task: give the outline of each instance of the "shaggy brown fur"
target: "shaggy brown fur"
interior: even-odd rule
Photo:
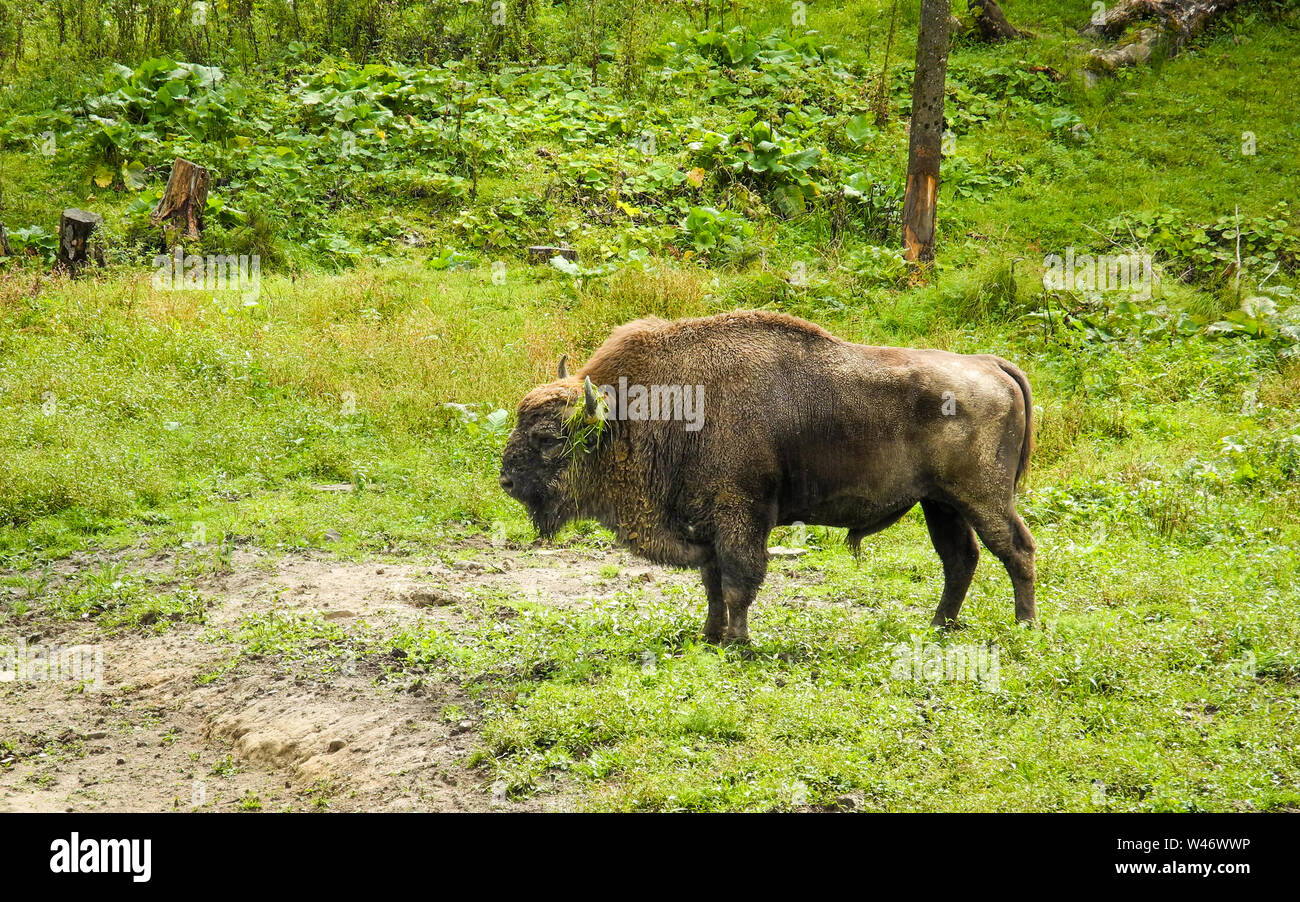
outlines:
[[[919,502],[944,570],[945,586],[933,623],[946,627],[955,621],[979,559],[976,534],[1003,563],[1013,582],[1017,619],[1034,619],[1034,542],[1015,510],[1015,486],[1027,468],[1031,449],[1031,394],[1023,372],[1000,357],[858,345],[846,342],[811,323],[775,312],[739,311],[711,317],[671,321],[643,319],[617,328],[578,373],[537,388],[524,397],[502,460],[501,487],[526,505],[540,533],[549,537],[572,518],[595,517],[635,551],[656,563],[700,569],[710,605],[704,635],[711,642],[747,642],[747,611],[766,575],[768,535],[775,526],[799,523],[847,528],[850,543],[892,525]],[[607,417],[586,447],[574,450],[571,432],[575,406],[584,404],[584,384],[617,385],[622,376],[632,385],[704,385],[703,428],[691,432],[682,421],[615,419],[599,407],[595,417]]]

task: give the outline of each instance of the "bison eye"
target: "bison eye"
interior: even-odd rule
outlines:
[[[532,438],[534,444],[538,447],[544,450],[553,450],[561,446],[565,441],[565,436],[554,432],[547,431],[533,433]]]

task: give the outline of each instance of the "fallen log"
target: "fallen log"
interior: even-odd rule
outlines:
[[[64,209],[60,221],[59,234],[58,263],[74,274],[88,262],[94,261],[101,266],[105,264],[102,244],[93,237],[104,221],[101,215],[74,208]]]
[[[1129,26],[1152,19],[1155,23],[1139,29],[1127,40],[1111,48],[1098,48],[1091,51],[1086,68],[1095,77],[1102,74],[1112,74],[1122,67],[1144,64],[1160,49],[1171,57],[1205,28],[1211,20],[1235,7],[1240,0],[1121,0],[1119,4],[1105,10],[1080,30],[1080,34],[1089,34],[1113,40],[1120,38]]]
[[[170,248],[182,238],[195,241],[199,237],[210,181],[210,174],[208,170],[182,158],[175,158],[165,190],[151,214],[151,221],[163,224],[164,244]]]

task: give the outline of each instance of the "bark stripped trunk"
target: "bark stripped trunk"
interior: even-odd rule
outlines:
[[[181,239],[198,240],[210,182],[209,170],[178,157],[174,162],[164,193],[150,215],[154,223],[163,222],[164,244],[170,248]]]
[[[1239,0],[1122,0],[1117,5],[1106,10],[1097,20],[1082,28],[1080,32],[1114,40],[1120,37],[1129,26],[1140,21],[1155,20],[1152,24],[1135,32],[1131,40],[1110,49],[1093,49],[1086,67],[1091,73],[1110,74],[1122,67],[1146,63],[1163,44],[1168,56],[1172,56],[1201,31],[1215,17],[1235,7]]]
[[[58,262],[69,271],[74,274],[92,260],[102,266],[104,262],[103,247],[93,238],[103,221],[102,216],[75,208],[64,209],[60,222],[59,237]]]
[[[936,209],[944,116],[944,97],[949,35],[950,0],[922,0],[912,99],[908,168],[903,215],[904,259],[924,265],[933,260]]]
[[[997,43],[1002,41],[1019,39],[1025,35],[1011,25],[995,0],[968,0],[968,9],[973,18],[975,29],[980,39],[988,43]]]

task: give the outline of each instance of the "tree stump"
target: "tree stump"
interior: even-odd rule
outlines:
[[[566,246],[529,246],[527,250],[530,263],[535,265],[546,264],[555,256],[560,256],[567,260],[576,262],[578,258],[577,249]]]
[[[91,239],[104,221],[101,215],[74,208],[64,209],[60,220],[58,258],[60,264],[74,274],[89,261],[93,260],[101,267],[104,263],[103,248],[99,242]]]
[[[182,238],[196,241],[199,237],[210,181],[210,171],[182,158],[175,158],[164,193],[151,214],[151,220],[156,223],[162,223],[164,242],[167,247],[172,247]]]
[[[980,39],[987,43],[997,43],[1002,41],[1019,39],[1024,35],[1011,25],[995,0],[968,0],[968,10],[972,14],[975,28]]]

